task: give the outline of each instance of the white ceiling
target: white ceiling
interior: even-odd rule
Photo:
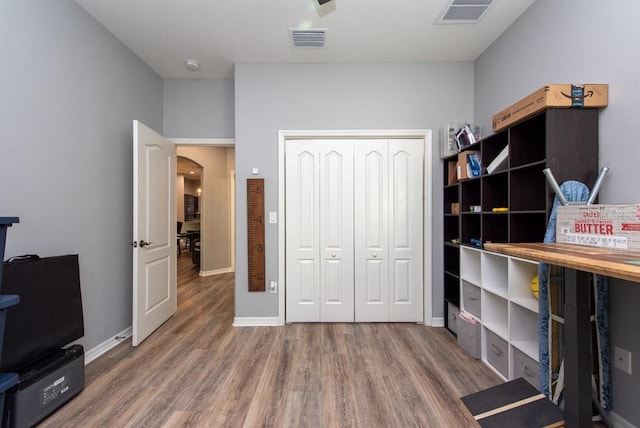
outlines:
[[[234,63],[317,63],[374,62],[473,61],[532,4],[534,0],[494,0],[479,24],[435,24],[452,0],[333,0],[320,7],[316,0],[75,0],[82,7],[144,61],[162,78],[232,78]],[[326,45],[322,48],[291,48],[289,28],[327,28]],[[195,73],[184,68],[184,61],[191,58],[198,59],[201,69]],[[474,4],[480,0],[455,0]]]

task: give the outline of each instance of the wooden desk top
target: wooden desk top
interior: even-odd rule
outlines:
[[[634,282],[640,282],[640,252],[566,244],[550,243],[485,243],[485,248],[490,251],[537,261],[544,262],[555,265],[627,280]]]

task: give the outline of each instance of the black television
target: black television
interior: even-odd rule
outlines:
[[[5,330],[0,363],[0,373],[19,372],[21,367],[28,365],[69,344],[84,336],[84,329],[78,255],[65,255],[50,257],[24,256],[4,261],[2,282],[0,292],[4,295],[19,295],[20,303],[7,309],[5,323]]]

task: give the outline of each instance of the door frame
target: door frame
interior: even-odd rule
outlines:
[[[432,296],[432,206],[433,184],[432,151],[432,129],[405,129],[403,130],[278,130],[278,209],[279,213],[278,232],[278,276],[279,280],[278,301],[278,325],[285,325],[285,313],[286,271],[285,267],[286,249],[286,242],[285,229],[286,224],[285,207],[285,150],[287,140],[312,139],[369,139],[373,138],[422,139],[424,143],[423,188],[423,220],[424,224],[423,249],[423,297],[424,325],[433,325],[432,314],[433,301]]]
[[[204,146],[233,147],[235,151],[235,139],[231,138],[166,138],[177,147],[182,146]],[[230,268],[235,272],[235,192],[232,190],[230,196],[234,199],[230,201],[230,222],[229,226],[231,230],[230,241],[230,260],[231,264]],[[202,242],[207,242],[206,227],[201,227],[201,238]],[[201,219],[203,226],[206,222],[206,208]],[[230,186],[235,186],[235,167],[234,165],[233,176],[233,181]],[[207,276],[212,275],[212,273],[199,272],[201,276]],[[202,248],[201,257],[205,257],[206,253],[205,248]],[[202,187],[203,193],[206,191],[203,180]]]

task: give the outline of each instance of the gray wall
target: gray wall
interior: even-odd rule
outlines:
[[[47,256],[71,253],[79,255],[85,319],[84,345],[89,349],[110,338],[131,325],[132,231],[132,119],[138,119],[158,130],[162,130],[162,81],[153,71],[72,1],[3,0],[0,7],[0,133],[2,140],[0,179],[0,215],[20,216],[20,223],[9,229],[6,257],[28,253]]]
[[[433,272],[427,274],[433,277],[433,316],[443,316],[442,289],[442,256],[440,250],[442,239],[442,218],[437,213],[442,212],[442,200],[437,191],[442,185],[441,163],[439,159],[439,127],[451,120],[469,120],[473,115],[473,63],[436,63],[386,64],[237,64],[235,68],[236,172],[237,181],[236,202],[236,317],[275,317],[278,313],[278,294],[260,293],[248,293],[247,288],[246,206],[245,184],[253,167],[259,168],[261,177],[265,178],[265,212],[278,210],[278,130],[433,129],[433,153],[435,173],[433,206],[435,215],[432,226],[434,243]],[[266,224],[266,268],[267,280],[277,279],[278,261],[277,225]]]
[[[609,106],[602,110],[600,116],[600,165],[612,168],[600,192],[600,203],[640,203],[640,169],[637,165],[640,152],[635,130],[640,114],[637,98],[640,81],[640,55],[637,19],[640,15],[640,2],[585,0],[579,2],[564,0],[539,0],[476,61],[475,86],[475,121],[482,123],[484,129],[490,129],[492,115],[547,83],[609,83]],[[640,426],[640,409],[637,405],[637,393],[640,389],[640,337],[636,331],[640,321],[640,287],[636,284],[612,280],[610,291],[610,317],[611,343],[632,351],[634,374],[630,376],[613,368],[613,410],[629,421]]]
[[[164,102],[163,106],[164,118],[164,127],[163,134],[169,138],[233,138],[235,126],[234,111],[234,81],[230,79],[165,79],[163,84],[164,90]]]

